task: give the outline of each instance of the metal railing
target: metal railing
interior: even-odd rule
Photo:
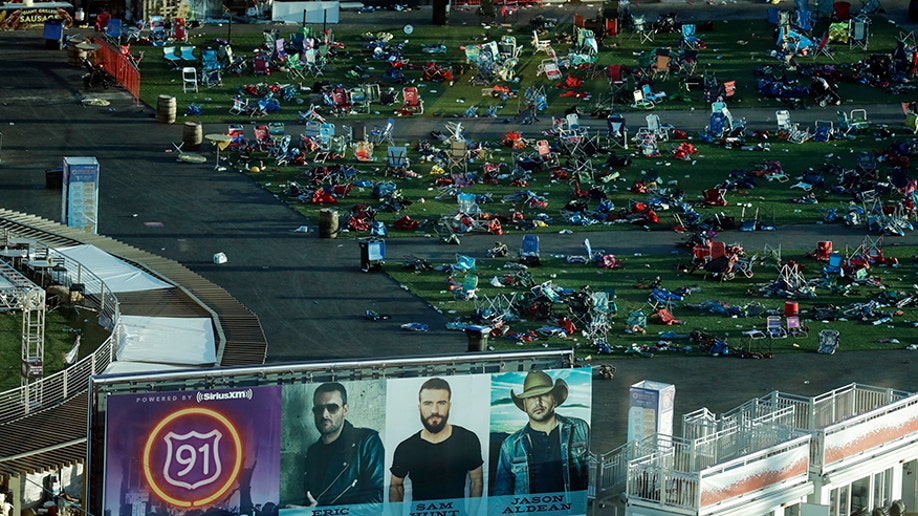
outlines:
[[[823,473],[829,466],[858,454],[870,456],[875,452],[884,448],[891,449],[916,441],[914,437],[904,442],[899,438],[908,432],[906,423],[913,422],[918,411],[918,396],[913,395],[908,398],[889,403],[840,421],[816,432],[815,438],[816,444],[811,451],[811,469]],[[852,442],[851,434],[862,436],[884,435],[884,438],[877,441],[866,439],[861,442]],[[838,448],[838,444],[852,444],[852,448],[838,449],[830,456],[827,452],[827,447]],[[848,431],[848,436],[842,435]]]
[[[92,354],[59,372],[41,379],[26,386],[0,393],[0,423],[7,422],[55,405],[89,388],[89,378],[93,375],[101,373],[113,360],[117,336],[115,329],[120,316],[120,307],[117,299],[100,278],[77,262],[65,257],[65,264],[69,263],[76,272],[63,277],[64,286],[71,287],[75,284],[82,284],[84,287],[79,305],[98,314],[99,324],[113,332]]]

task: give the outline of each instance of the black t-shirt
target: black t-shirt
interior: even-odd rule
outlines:
[[[389,471],[398,478],[411,477],[412,501],[458,498],[465,497],[466,474],[483,464],[479,439],[474,433],[459,426],[452,425],[452,435],[447,440],[437,444],[430,443],[420,438],[420,431],[399,444],[394,453],[393,463]]]
[[[559,424],[548,433],[535,430],[527,425],[527,431],[531,439],[532,453],[529,467],[530,493],[547,493],[563,491],[564,482],[562,472],[563,466],[560,447]]]

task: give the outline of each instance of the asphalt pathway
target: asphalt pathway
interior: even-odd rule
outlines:
[[[67,66],[65,53],[43,50],[40,32],[0,33],[3,79],[0,83],[0,206],[57,220],[60,212],[60,191],[45,189],[44,170],[59,166],[63,156],[90,155],[101,162],[100,231],[107,236],[177,261],[227,289],[260,317],[270,344],[269,358],[271,362],[438,353],[461,353],[467,348],[464,334],[444,329],[447,318],[382,274],[360,273],[358,245],[351,239],[317,239],[316,226],[244,176],[230,171],[214,171],[212,165],[178,165],[169,150],[181,137],[182,126],[157,124],[150,107],[134,104],[121,91],[91,92],[112,102],[109,107],[83,107],[79,68]],[[645,378],[677,385],[676,415],[705,406],[718,413],[775,388],[810,396],[853,382],[918,391],[913,352],[893,351],[875,353],[840,353],[834,356],[810,355],[779,356],[772,360],[661,356],[651,359],[618,359],[615,380],[595,382],[594,449],[602,452],[625,441],[628,386]],[[621,254],[669,252],[682,235],[658,231],[629,233],[547,234],[542,237],[542,252],[554,254],[582,253],[582,238],[588,235],[595,246]],[[779,228],[777,232],[725,235],[725,239],[742,241],[749,249],[779,242],[786,248],[810,249],[817,240],[831,239],[838,246],[860,244],[864,234],[836,225]],[[469,236],[458,246],[440,246],[432,237],[388,241],[388,255],[392,260],[410,254],[450,263],[456,252],[480,256],[493,242],[493,236]],[[411,141],[443,127],[443,119],[397,120],[397,139]],[[707,113],[666,111],[663,121],[688,130],[700,130],[707,122]],[[467,122],[467,134],[491,139],[509,130],[501,120],[478,119]],[[901,111],[898,105],[866,107],[873,122],[902,125]],[[774,125],[772,110],[736,109],[733,114],[746,117],[750,128],[768,128]],[[792,113],[796,122],[834,117],[834,109],[823,114],[813,110]],[[432,331],[418,334],[398,329],[405,321],[428,324]],[[368,322],[362,316],[367,308],[392,315],[391,321]],[[212,256],[223,251],[230,260],[215,266]],[[918,335],[896,335],[903,343],[918,342]],[[372,19],[366,15],[346,15],[357,24]],[[524,136],[533,135],[544,126],[522,127]],[[917,237],[910,235],[896,242],[915,245]],[[304,224],[314,231],[304,234],[293,231]],[[205,132],[223,132],[224,126],[205,127]],[[662,4],[641,4],[644,9],[670,7]],[[711,11],[692,6],[699,15],[710,16]],[[746,9],[760,9],[762,4],[740,5]]]

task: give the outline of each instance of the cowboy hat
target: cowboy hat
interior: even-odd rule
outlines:
[[[542,371],[531,371],[527,375],[524,381],[523,391],[517,396],[511,388],[511,398],[519,409],[525,411],[523,400],[527,398],[541,396],[548,393],[552,393],[558,406],[562,405],[566,400],[568,396],[568,384],[562,379],[555,379],[554,385],[550,376]]]

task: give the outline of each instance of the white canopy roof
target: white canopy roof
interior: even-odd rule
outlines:
[[[127,263],[92,245],[85,244],[76,246],[55,248],[51,250],[51,255],[63,256],[65,260],[65,265],[71,278],[76,281],[79,265],[89,270],[104,282],[108,290],[115,293],[140,291],[169,288],[174,288],[171,284],[164,282],[136,267]]]
[[[119,338],[116,349],[116,357],[117,361],[140,362],[186,366],[213,366],[216,361],[216,348],[212,322],[207,318],[183,318],[128,316],[122,315],[119,320]]]
[[[171,365],[137,362],[132,362],[114,361],[105,369],[102,375],[111,375],[147,372],[170,371],[188,369],[188,366],[175,366]]]

